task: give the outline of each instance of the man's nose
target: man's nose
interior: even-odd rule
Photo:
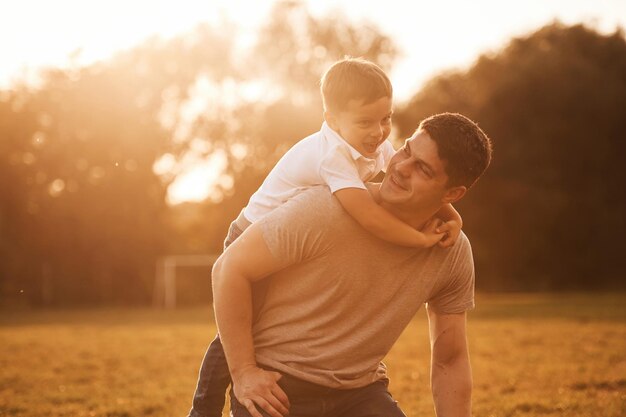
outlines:
[[[401,175],[405,177],[410,176],[411,162],[409,159],[404,159],[396,164],[396,171]]]

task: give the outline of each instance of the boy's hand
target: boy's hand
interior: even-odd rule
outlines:
[[[437,227],[436,232],[444,234],[443,238],[438,242],[438,245],[443,248],[448,248],[453,246],[458,238],[460,234],[461,230],[461,226],[459,222],[455,220],[450,220]]]
[[[425,247],[431,247],[439,243],[445,236],[445,232],[441,232],[437,229],[444,226],[444,223],[440,219],[436,218],[432,218],[422,227],[421,231],[426,239]]]

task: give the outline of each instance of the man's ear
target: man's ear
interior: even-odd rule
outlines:
[[[463,186],[455,186],[457,187],[452,187],[447,190],[442,201],[444,204],[453,203],[459,200],[464,196],[467,191],[467,187]]]

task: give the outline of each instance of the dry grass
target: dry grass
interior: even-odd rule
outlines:
[[[195,384],[196,374],[205,349],[215,332],[209,307],[171,312],[146,310],[92,310],[33,312],[2,312],[0,319],[0,416],[44,417],[49,416],[95,416],[109,417],[160,416],[186,416]],[[469,338],[474,374],[474,415],[490,417],[527,416],[597,416],[616,417],[626,415],[626,294],[606,295],[483,295],[477,299],[478,309],[469,315]],[[428,384],[428,356],[427,323],[421,311],[386,360],[392,380],[391,391],[409,417],[434,415]]]

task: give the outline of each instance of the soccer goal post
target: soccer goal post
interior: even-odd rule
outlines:
[[[176,272],[179,267],[212,267],[219,255],[210,254],[208,255],[169,255],[159,258],[156,263],[155,286],[154,284],[153,303],[153,307],[164,307],[170,309],[176,308]]]

